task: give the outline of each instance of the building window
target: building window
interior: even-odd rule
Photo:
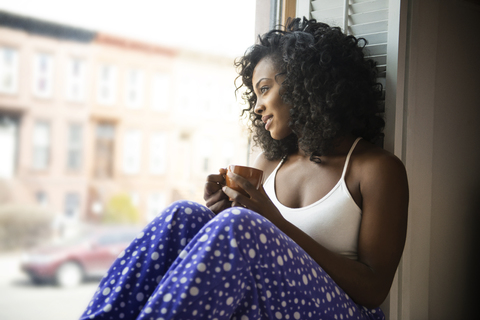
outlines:
[[[141,148],[142,138],[140,130],[131,130],[126,132],[124,137],[123,154],[123,168],[125,173],[130,174],[137,174],[140,170],[141,152]]]
[[[34,126],[33,133],[33,168],[41,170],[47,168],[49,164],[50,152],[50,139],[51,141],[50,132],[50,124],[45,121],[37,121]]]
[[[169,99],[170,85],[170,76],[166,74],[162,73],[156,73],[153,78],[152,93],[152,109],[159,112],[166,111],[168,108]]]
[[[153,193],[148,196],[147,212],[147,217],[148,221],[150,221],[154,219],[166,206],[166,197],[165,193]]]
[[[165,133],[156,133],[151,136],[150,143],[150,174],[162,174],[166,172],[167,152],[166,143],[167,139]]]
[[[37,53],[34,60],[33,85],[33,92],[36,97],[45,98],[49,98],[52,96],[53,82],[53,59],[50,54],[42,53]]]
[[[85,97],[86,68],[86,62],[80,59],[75,58],[71,58],[68,62],[67,72],[66,95],[67,100],[75,102],[80,102],[84,101]]]
[[[17,50],[11,48],[5,47],[0,47],[0,93],[5,93],[12,94],[17,92],[18,88],[18,54]]]
[[[80,217],[79,216],[80,210],[80,195],[77,193],[75,193],[71,192],[73,193],[68,193],[65,195],[64,214],[67,218],[71,218],[71,219]]]
[[[0,148],[1,152],[0,161],[0,178],[11,178],[14,176],[16,165],[17,150],[18,148],[18,118],[10,115],[0,114]]]
[[[205,172],[210,172],[211,160],[213,148],[212,145],[213,141],[209,138],[204,138],[199,145],[200,149],[199,151],[202,158],[202,170]]]
[[[82,136],[83,132],[83,128],[81,124],[71,124],[68,129],[68,134],[67,157],[67,165],[68,169],[73,170],[80,170],[82,163],[82,143],[83,141]]]
[[[37,203],[38,204],[43,207],[47,207],[48,205],[48,198],[47,194],[43,191],[39,191],[37,192],[36,192],[35,196]]]
[[[143,81],[143,72],[139,70],[132,69],[127,73],[125,97],[127,107],[134,108],[140,108],[143,101],[143,88],[144,90]]]
[[[98,84],[97,99],[99,104],[106,105],[112,105],[115,103],[116,91],[116,87],[117,71],[115,66],[109,65],[101,65],[98,72]]]
[[[95,141],[95,157],[93,162],[94,164],[94,176],[97,178],[110,178],[113,176],[115,141],[115,126],[111,123],[105,122],[103,123],[98,123],[95,134],[96,134]]]
[[[179,107],[176,111],[182,114],[190,116],[197,116],[200,112],[198,105],[201,93],[199,89],[198,83],[202,83],[202,80],[197,81],[195,80],[199,78],[192,75],[184,75],[180,77],[181,79],[181,85],[177,85],[177,91],[176,93],[179,98]],[[190,94],[185,94],[186,91]]]

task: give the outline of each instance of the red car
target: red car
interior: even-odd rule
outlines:
[[[30,278],[34,283],[53,282],[62,287],[70,287],[78,285],[87,278],[98,277],[102,277],[117,257],[136,236],[141,230],[128,228],[110,228],[89,232],[76,238],[32,249],[22,257],[21,269],[28,274]]]

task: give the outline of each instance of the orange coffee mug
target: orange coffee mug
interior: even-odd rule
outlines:
[[[262,185],[263,171],[255,168],[251,167],[236,165],[228,165],[227,170],[239,175],[246,179],[257,189]],[[238,185],[226,175],[226,185],[231,188],[235,190],[248,197],[250,196]]]

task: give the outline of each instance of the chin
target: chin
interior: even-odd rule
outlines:
[[[280,133],[274,132],[270,132],[271,137],[275,140],[282,140],[288,137],[292,134],[291,130],[290,132],[284,132]]]

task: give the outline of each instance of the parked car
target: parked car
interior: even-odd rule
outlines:
[[[23,255],[21,265],[21,269],[26,272],[32,281],[37,284],[45,282],[53,282],[59,286],[64,287],[71,287],[79,284],[86,279],[94,277],[102,277],[117,257],[136,236],[140,232],[139,228],[107,228],[109,229],[92,230],[74,238],[55,243],[38,247],[31,250]]]

